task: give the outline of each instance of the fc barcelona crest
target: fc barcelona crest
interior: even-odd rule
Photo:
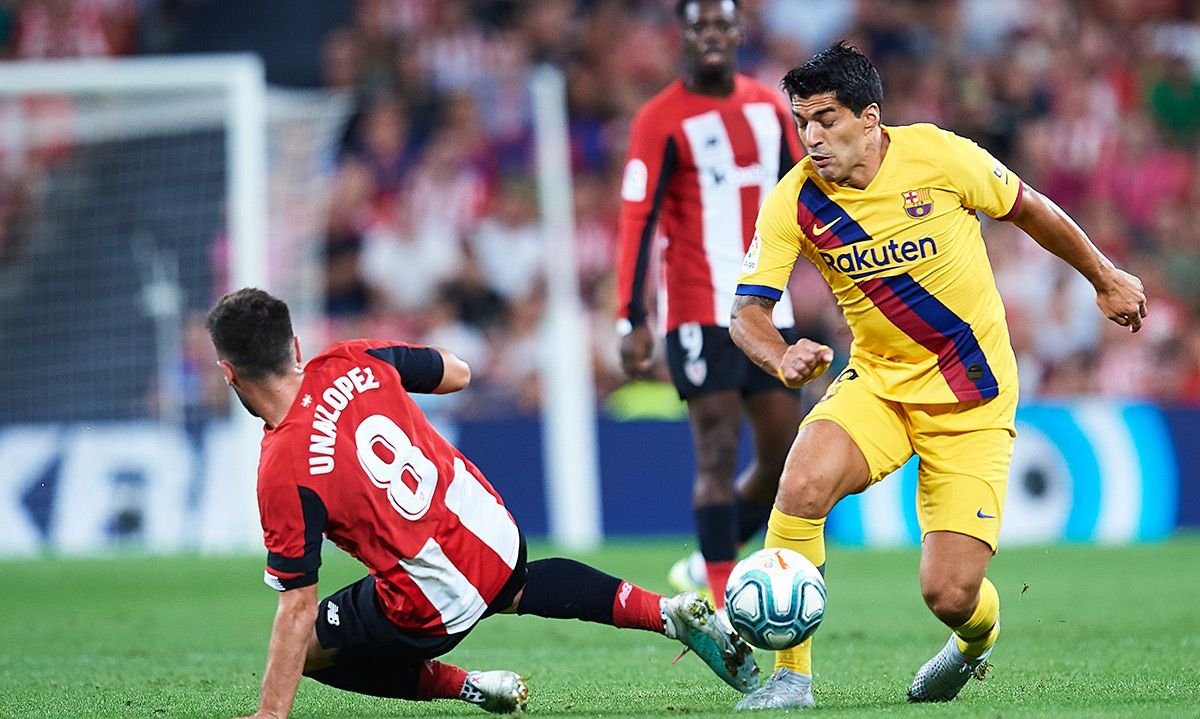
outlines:
[[[932,207],[931,191],[928,187],[907,191],[902,193],[904,211],[913,219],[923,219],[931,213]]]

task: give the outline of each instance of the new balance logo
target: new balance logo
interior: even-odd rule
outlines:
[[[333,626],[340,626],[339,607],[333,602],[331,601],[327,603],[327,608],[326,617],[327,623]]]
[[[818,225],[814,223],[812,231],[815,238],[822,235],[840,221],[841,217],[839,216],[832,221],[825,225]]]
[[[618,599],[622,607],[625,608],[629,597],[634,587],[628,582],[626,581],[621,584],[618,595]]]
[[[997,517],[995,515],[991,515],[985,514],[981,508],[977,510],[977,517],[981,519],[993,519]]]

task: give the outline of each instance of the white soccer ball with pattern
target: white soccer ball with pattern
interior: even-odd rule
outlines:
[[[813,634],[823,619],[826,603],[826,591],[823,577],[811,561],[795,551],[779,548],[770,548],[757,551],[736,564],[730,576],[725,591],[726,611],[731,625],[750,644],[761,649],[776,651],[796,646]]]

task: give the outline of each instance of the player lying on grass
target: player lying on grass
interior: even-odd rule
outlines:
[[[825,565],[824,522],[832,507],[845,496],[865,490],[918,454],[917,509],[923,537],[919,584],[928,607],[953,632],[944,648],[917,672],[908,695],[913,702],[954,699],[973,673],[982,668],[999,633],[999,595],[985,574],[997,544],[1013,444],[1018,382],[1003,307],[986,254],[978,214],[1011,221],[1093,282],[1098,306],[1108,319],[1137,332],[1147,311],[1141,280],[1116,268],[1064,212],[972,142],[929,124],[885,126],[881,119],[882,83],[868,58],[841,42],[789,72],[783,81],[807,156],[772,190],[758,215],[756,240],[746,256],[734,306],[730,335],[755,363],[790,387],[802,384],[832,358],[829,350],[806,338],[788,346],[771,324],[772,310],[801,254],[816,266],[832,289],[854,335],[849,365],[803,422],[786,462],[764,544],[799,551],[819,567]],[[763,687],[738,704],[747,709],[812,706],[811,640],[776,655],[777,670]]]
[[[284,717],[289,713],[302,674],[330,686],[367,695],[418,700],[456,698],[500,714],[524,709],[528,692],[523,680],[512,671],[467,671],[433,659],[452,650],[482,618],[501,612],[576,619],[666,634],[693,650],[726,682],[744,693],[757,686],[758,674],[750,648],[693,592],[666,598],[572,560],[558,558],[527,562],[524,538],[501,499],[476,466],[432,428],[408,392],[445,393],[465,389],[471,377],[468,365],[446,350],[375,340],[335,343],[303,367],[286,304],[259,289],[243,289],[223,297],[208,316],[208,327],[224,377],[248,411],[265,422],[258,473],[258,500],[267,551],[266,583],[280,592],[257,717]],[[369,575],[318,602],[317,579],[324,536],[368,566]]]

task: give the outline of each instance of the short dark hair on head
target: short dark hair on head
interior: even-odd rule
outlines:
[[[243,288],[222,297],[207,316],[207,328],[219,357],[228,361],[248,379],[261,379],[267,376],[284,374],[293,363],[293,331],[287,304],[258,288]]]
[[[838,102],[858,116],[872,103],[882,105],[883,95],[882,83],[878,72],[869,59],[846,41],[842,40],[829,48],[818,53],[801,65],[789,71],[781,82],[781,87],[791,97],[806,98],[825,93],[833,93]]]
[[[678,0],[675,10],[675,15],[680,21],[684,21],[687,6],[693,3],[701,2],[703,0]],[[741,8],[738,0],[731,0],[736,10]]]

